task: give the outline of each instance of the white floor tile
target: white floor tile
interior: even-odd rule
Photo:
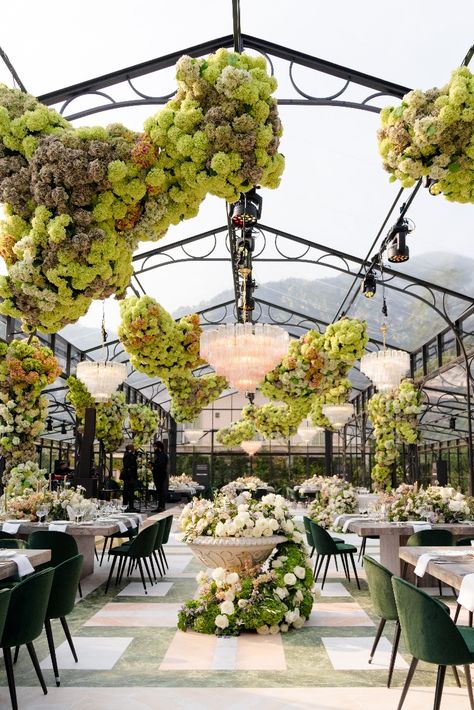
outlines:
[[[313,606],[312,612],[309,618],[305,623],[306,626],[337,627],[374,626],[373,622],[363,609],[356,602],[339,602],[331,603],[318,603]]]
[[[75,662],[67,641],[63,643],[56,649],[56,653],[59,671],[62,669],[85,670],[111,670],[125,651],[133,639],[132,637],[73,637],[73,641],[78,659],[78,663]],[[52,669],[51,657],[48,654],[47,658],[40,663],[41,669]]]
[[[370,652],[374,639],[373,637],[322,637],[322,641],[330,659],[332,665],[335,670],[363,670],[365,671],[387,669],[389,668],[392,646],[388,639],[382,636],[377,647],[372,663],[368,663]],[[408,664],[404,660],[397,652],[395,668],[403,670],[408,668]]]
[[[133,596],[146,597],[144,596],[153,597],[164,597],[170,590],[173,585],[173,582],[160,582],[156,583],[152,586],[147,586],[147,590],[148,594],[146,595],[141,582],[132,582],[126,586],[117,596]]]
[[[352,595],[348,590],[342,583],[336,582],[326,582],[322,591],[320,582],[316,585],[316,589],[322,597],[351,597]]]
[[[193,559],[193,555],[184,555],[166,554],[169,567],[166,571],[167,576],[171,576],[175,573],[179,573],[184,572],[189,563]]]
[[[131,603],[119,602],[107,603],[102,609],[91,617],[84,625],[87,627],[106,626],[111,627],[162,627],[171,628],[176,627],[178,614],[182,604],[164,603],[143,603],[135,602]]]

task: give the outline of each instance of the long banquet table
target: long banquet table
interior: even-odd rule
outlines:
[[[430,561],[427,566],[426,573],[459,591],[464,576],[474,573],[474,556],[471,555],[469,559],[464,560],[460,559],[451,559],[447,558],[442,562]],[[460,554],[464,551],[469,552],[472,548],[457,547],[459,548],[435,546],[437,547],[404,547],[400,548],[399,553],[400,559],[415,567],[421,555],[431,551],[436,552],[459,550]]]
[[[400,575],[400,559],[399,555],[400,547],[404,545],[409,537],[413,534],[414,530],[413,526],[407,523],[396,523],[354,520],[348,524],[348,530],[356,533],[361,536],[378,536],[380,539],[380,559],[381,563],[396,575]],[[451,531],[456,538],[473,535],[474,537],[474,525],[463,523],[453,523],[451,524],[438,524],[432,525],[432,529],[446,529]]]
[[[15,552],[27,556],[31,564],[35,568],[51,560],[51,553],[50,549],[44,550],[45,549],[37,550],[20,549]],[[17,573],[17,565],[11,559],[5,558],[0,559],[0,580],[8,579]],[[15,550],[11,550],[12,553]]]

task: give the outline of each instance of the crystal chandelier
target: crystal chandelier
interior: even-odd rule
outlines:
[[[365,355],[361,358],[360,370],[371,380],[380,392],[388,392],[397,388],[402,378],[407,374],[410,364],[409,354],[405,351],[389,349],[386,348],[386,341],[387,325],[383,324],[380,329],[383,336],[383,350],[369,353]]]
[[[184,430],[184,434],[188,441],[194,446],[201,438],[204,434],[204,431],[199,429],[190,429],[188,430]]]
[[[271,371],[280,361],[287,352],[289,341],[288,333],[282,327],[266,324],[238,323],[221,325],[216,329],[205,331],[201,336],[200,352],[203,359],[210,363],[218,374],[224,376],[232,387],[242,392],[254,392],[257,386],[262,380],[267,372]]]
[[[310,426],[306,421],[306,425],[302,424],[298,429],[298,435],[304,443],[309,444],[316,435],[318,433],[324,431],[323,427],[315,426],[317,427]]]
[[[262,447],[262,442],[258,440],[243,440],[240,445],[243,450],[251,457]]]
[[[322,410],[323,415],[328,419],[334,428],[340,428],[344,426],[354,414],[354,406],[350,403],[344,403],[339,405],[333,405],[329,404],[323,405]]]
[[[118,362],[106,362],[85,360],[78,363],[77,368],[77,378],[85,385],[89,392],[96,402],[104,402],[109,400],[111,396],[123,382],[127,375],[126,364]]]

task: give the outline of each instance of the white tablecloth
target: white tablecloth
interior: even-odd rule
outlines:
[[[469,611],[474,613],[474,574],[468,574],[464,576],[461,585],[459,595],[457,601],[460,605]]]

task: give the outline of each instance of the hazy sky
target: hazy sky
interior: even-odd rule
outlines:
[[[2,3],[0,41],[29,91],[36,95],[232,33],[231,0],[176,0],[172,2],[136,0],[84,0],[74,5],[56,0],[44,0],[40,3],[26,3],[20,13],[18,3]],[[357,3],[342,1],[329,3],[310,0],[241,0],[242,27],[244,32],[411,87],[425,88],[446,83],[452,69],[459,65],[473,40],[474,6],[470,0],[425,3],[401,0],[390,5],[373,0]],[[379,120],[377,114],[332,107],[282,107],[280,112],[285,131],[281,146],[288,164],[278,191],[264,191],[263,222],[363,257],[399,187],[389,183],[378,155],[375,135]],[[412,254],[444,250],[472,256],[473,205],[454,205],[424,192],[417,197],[410,214],[418,227],[409,241]],[[158,269],[142,280],[147,290],[170,310],[206,299],[232,285],[230,265],[200,263]],[[225,204],[215,198],[208,198],[197,218],[170,229],[162,245],[224,224]],[[254,276],[261,282],[294,276],[312,278],[335,274],[319,267],[288,264],[257,265]],[[155,107],[108,111],[81,121],[92,125],[119,121],[136,130]],[[294,72],[305,92],[319,96],[333,93],[342,86],[339,80],[303,70]],[[173,71],[160,76],[152,75],[135,81],[138,89],[160,96],[174,90]],[[275,64],[280,87],[276,95],[286,98],[294,97],[283,63]],[[96,324],[100,306],[96,303],[81,321],[85,325]],[[107,303],[109,328],[117,323],[116,303]],[[70,110],[93,105],[94,97],[75,101]],[[11,85],[11,76],[2,64],[0,80]],[[109,91],[118,97],[130,96],[125,88]],[[369,93],[355,89],[349,97],[363,98]]]

